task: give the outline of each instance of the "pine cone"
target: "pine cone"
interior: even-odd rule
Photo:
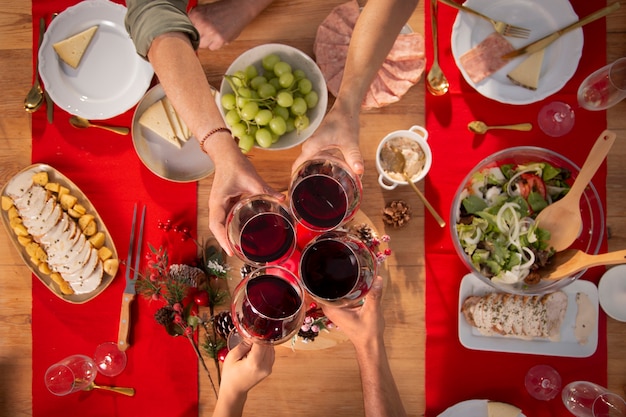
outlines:
[[[407,203],[401,200],[392,201],[387,204],[383,211],[383,220],[385,224],[390,225],[397,228],[403,226],[410,220],[411,216],[411,212],[410,208]]]
[[[305,331],[301,329],[300,329],[298,333],[298,336],[305,340],[312,341],[319,335],[319,332],[315,332],[312,330]]]
[[[352,232],[356,234],[367,246],[370,246],[375,236],[374,235],[372,227],[366,223],[362,223],[351,228]]]
[[[225,339],[227,338],[229,334],[235,327],[232,318],[230,311],[223,311],[219,313],[214,317],[214,328],[218,335]]]
[[[174,317],[174,310],[170,305],[166,305],[155,312],[154,317],[157,323],[166,327],[171,324]]]

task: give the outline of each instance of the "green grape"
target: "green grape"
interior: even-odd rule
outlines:
[[[284,91],[278,93],[276,100],[277,104],[282,107],[288,108],[292,106],[294,102],[294,99],[291,93]]]
[[[295,122],[293,118],[288,118],[286,121],[286,133],[289,133],[295,130]]]
[[[281,135],[279,135],[273,132],[271,132],[272,138],[272,144],[276,143],[280,139]]]
[[[272,135],[269,129],[265,128],[261,128],[256,131],[255,136],[256,141],[259,145],[260,146],[264,148],[268,148],[272,143]]]
[[[235,94],[231,93],[226,93],[228,94],[224,94],[221,98],[221,104],[223,108],[227,110],[231,110],[235,108],[236,106],[236,99]]]
[[[301,93],[305,95],[312,91],[312,82],[307,78],[303,78],[298,81],[298,89]]]
[[[268,81],[266,77],[260,75],[255,77],[250,81],[250,87],[255,90],[259,90],[257,89],[263,84],[267,83]]]
[[[288,108],[278,105],[276,106],[275,106],[273,110],[273,114],[285,120],[289,119],[289,112]]]
[[[304,98],[307,104],[307,107],[310,109],[314,108],[317,104],[319,100],[318,94],[314,91],[311,91],[307,94],[306,94]]]
[[[307,110],[307,105],[305,100],[301,97],[296,97],[290,109],[291,113],[296,116],[300,116],[305,114]]]
[[[268,83],[263,83],[265,84],[260,85],[257,91],[260,97],[264,99],[272,97],[276,95],[276,89],[272,84]]]
[[[296,128],[298,132],[300,132],[308,127],[310,124],[309,118],[305,115],[301,115],[296,117],[294,123]]]
[[[276,77],[272,78],[271,77],[268,81],[277,91],[281,89],[282,87],[280,86],[279,79]]]
[[[244,71],[236,71],[232,76],[232,81],[235,86],[238,87],[244,86],[246,83],[247,79],[245,74]]]
[[[279,77],[284,74],[293,72],[292,71],[292,69],[291,65],[286,62],[282,61],[278,61],[275,65],[273,69],[274,74],[278,77]]]
[[[280,74],[279,81],[279,85],[284,88],[289,88],[294,82],[295,78],[293,74],[294,73],[289,72],[281,75]]]
[[[240,137],[239,138],[239,143],[238,145],[244,154],[245,153],[249,152],[251,150],[255,143],[255,139],[252,135],[248,134],[245,134]]]
[[[239,109],[243,108],[245,105],[245,104],[249,102],[251,100],[248,98],[243,97],[239,96],[236,96],[236,107]]]
[[[236,109],[232,109],[227,112],[224,119],[229,126],[232,126],[240,122],[241,120],[240,116]]]
[[[255,102],[251,101],[247,103],[241,108],[241,109],[240,113],[242,118],[249,121],[253,120],[259,110],[258,104]]]
[[[268,109],[260,109],[254,118],[255,123],[260,126],[265,126],[269,124],[273,117],[273,113]]]
[[[251,64],[252,65],[248,65],[245,69],[244,72],[247,80],[251,80],[257,76],[258,75],[258,71],[256,67],[255,66]]]
[[[275,134],[279,136],[285,134],[286,132],[287,127],[285,119],[284,120],[281,116],[277,116],[273,118],[272,118],[270,122],[269,123],[269,127],[271,131]]]
[[[276,64],[276,63],[280,62],[280,59],[278,55],[274,54],[268,54],[267,56],[263,57],[262,61],[262,65],[265,70],[269,71],[273,71]]]
[[[293,71],[293,73],[295,77],[295,79],[299,81],[300,80],[306,78],[306,74],[303,70],[299,69],[297,69]]]
[[[250,99],[257,100],[258,100],[261,98],[256,90],[251,90],[251,95]]]
[[[229,125],[233,136],[240,138],[247,134],[247,130],[245,125],[242,123],[234,123],[236,124]]]
[[[239,87],[237,91],[237,95],[242,97],[245,98],[251,98],[252,96],[252,90],[249,89],[251,88],[245,87]]]

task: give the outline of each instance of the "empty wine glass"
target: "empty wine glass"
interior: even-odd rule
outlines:
[[[344,231],[335,230],[321,234],[308,243],[303,250],[299,267],[299,273],[302,284],[307,292],[317,301],[323,304],[336,305],[350,305],[355,304],[362,300],[370,290],[373,280],[377,273],[377,261],[376,257],[363,241],[356,236]]]
[[[588,76],[581,84],[578,90],[577,96],[579,105],[587,110],[596,111],[603,110],[609,108],[626,98],[626,57],[617,60],[599,69]]]
[[[546,365],[536,365],[529,369],[525,377],[525,386],[530,395],[537,399],[546,401],[555,398],[561,389],[561,376],[553,367]]]
[[[117,343],[113,342],[105,342],[99,345],[98,345],[94,353],[94,361],[100,374],[111,377],[119,375],[125,368],[127,361],[127,357],[124,351],[119,350]]]
[[[46,386],[51,393],[58,396],[62,396],[79,391],[83,390],[89,386],[94,380],[97,374],[96,364],[89,356],[76,354],[78,355],[72,355],[50,366],[47,370],[44,377]]]
[[[574,126],[575,120],[575,113],[571,106],[566,103],[559,101],[555,101],[547,104],[539,111],[538,118],[538,124],[541,130],[548,135],[554,137],[560,137],[570,132]]]
[[[298,167],[293,174],[289,192],[291,211],[298,222],[308,229],[319,232],[331,230],[348,221],[357,213],[361,201],[362,185],[359,177],[352,172],[344,161],[331,155],[326,155],[322,158],[309,160]]]
[[[595,399],[592,406],[592,413],[593,417],[622,417],[626,416],[626,402],[623,398],[616,394],[611,392],[603,393]]]
[[[282,263],[292,255],[296,246],[296,235],[293,218],[288,208],[275,198],[269,195],[256,195],[241,200],[234,205],[226,219],[226,227],[230,245],[234,253],[245,262],[256,266],[260,266],[270,263]]]
[[[565,386],[562,391],[562,400],[567,409],[573,414],[578,417],[603,417],[608,416],[615,417],[624,416],[623,411],[625,407],[621,398],[607,389],[597,384],[586,381],[575,381]],[[596,410],[598,414],[594,414],[594,403],[597,399]],[[622,410],[622,414],[619,414],[618,410]],[[610,414],[602,414],[602,412],[607,412]]]
[[[289,339],[296,334],[303,322],[305,313],[304,302],[304,292],[300,285],[296,276],[286,268],[276,265],[268,265],[254,270],[240,282],[233,292],[231,308],[233,321],[240,336],[259,343],[270,344],[279,344]]]

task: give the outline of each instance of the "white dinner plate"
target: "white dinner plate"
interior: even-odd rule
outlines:
[[[478,83],[473,83],[460,63],[459,57],[478,44],[494,31],[493,26],[488,21],[468,13],[459,11],[453,26],[451,42],[453,56],[458,67],[466,81],[482,95],[489,98],[503,103],[520,105],[539,101],[560,90],[575,73],[582,53],[583,41],[583,33],[581,28],[566,34],[546,48],[540,76],[538,89],[534,91],[514,84],[505,75],[522,62],[529,55],[524,55],[513,59],[498,71]],[[568,0],[467,0],[464,4],[495,19],[502,20],[508,23],[530,29],[532,33],[528,39],[506,38],[516,49],[541,38],[577,20],[577,16]]]
[[[492,292],[496,292],[496,289],[483,282],[473,274],[466,274],[461,283],[459,298],[458,333],[461,344],[467,348],[477,350],[517,353],[540,355],[570,357],[589,357],[596,351],[598,339],[598,320],[599,308],[597,287],[591,282],[579,279],[561,289],[568,296],[568,303],[565,317],[560,329],[560,340],[554,341],[537,338],[529,340],[518,338],[496,335],[483,335],[475,328],[467,323],[461,310],[462,303],[470,295],[482,295]],[[586,343],[579,343],[575,333],[576,318],[578,311],[576,297],[578,293],[584,293],[588,296],[595,314],[594,325]]]
[[[438,417],[488,417],[488,400],[468,400],[456,404],[450,407],[443,412]],[[520,413],[517,417],[525,417],[524,413]]]
[[[147,92],[136,108],[133,118],[131,131],[133,144],[139,157],[146,167],[161,178],[176,182],[191,182],[199,180],[213,173],[215,168],[212,160],[201,149],[198,141],[193,136],[179,149],[155,133],[139,124],[139,118],[148,107],[165,96],[162,86],[158,84]]]
[[[618,321],[626,322],[626,265],[618,265],[610,268],[602,277],[598,286],[599,297],[602,308],[609,316]]]
[[[39,53],[39,69],[44,86],[55,104],[69,113],[89,119],[101,120],[110,118],[123,113],[137,104],[148,88],[153,76],[152,66],[138,55],[124,25],[126,7],[106,0],[85,0],[61,12],[51,23],[45,34]],[[54,50],[52,45],[91,27],[95,24],[98,28],[78,67],[74,69],[62,61]]]

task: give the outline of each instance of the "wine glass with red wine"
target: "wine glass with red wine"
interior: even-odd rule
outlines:
[[[245,262],[256,266],[260,266],[271,263],[282,263],[292,255],[297,243],[293,217],[288,208],[274,197],[267,195],[256,195],[241,200],[233,206],[226,220],[226,226],[229,242],[234,253]]]
[[[243,337],[258,343],[271,344],[279,344],[288,340],[296,334],[303,323],[305,313],[304,302],[304,292],[295,275],[284,267],[276,265],[267,265],[253,271],[241,281],[233,292],[231,310],[233,321],[239,334]]]
[[[360,205],[362,192],[362,185],[359,177],[352,172],[345,162],[333,156],[328,155],[323,158],[315,159],[304,162],[293,174],[289,193],[291,211],[298,222],[308,229],[318,232],[331,230],[348,221],[356,214]]]
[[[302,284],[306,291],[317,301],[323,304],[344,306],[357,304],[366,296],[377,273],[377,261],[375,255],[363,241],[353,234],[343,231],[335,230],[321,234],[308,243],[303,250],[299,267],[299,273]]]

